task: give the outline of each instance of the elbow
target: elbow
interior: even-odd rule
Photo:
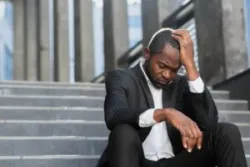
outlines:
[[[105,122],[108,129],[111,130],[114,128],[117,123],[120,123],[120,119],[119,116],[120,110],[117,109],[113,107],[108,107],[110,108],[105,107],[104,109],[105,115]]]
[[[107,127],[110,131],[114,128],[114,124],[112,120],[111,119],[107,119],[105,116],[105,122]]]
[[[111,132],[112,130],[114,127],[114,126],[111,122],[107,122],[106,120],[106,126]]]
[[[107,128],[111,131],[115,125],[114,119],[113,116],[108,115],[110,114],[105,114],[105,121]]]
[[[212,119],[213,122],[218,123],[219,119],[218,115],[215,115]]]
[[[218,111],[216,106],[214,103],[214,107],[210,110],[209,115],[210,118],[213,122],[218,123],[219,118],[218,113]]]

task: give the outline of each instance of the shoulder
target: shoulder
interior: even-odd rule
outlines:
[[[105,81],[106,87],[121,87],[125,89],[126,89],[132,85],[133,85],[134,81],[133,83],[134,79],[133,74],[130,69],[117,69],[115,70],[110,71],[106,74]]]
[[[182,85],[183,86],[188,84],[187,80],[188,82],[188,80],[186,75],[180,75],[178,74],[174,80],[174,83],[178,85]]]
[[[131,71],[132,70],[126,69],[115,69],[117,70],[112,70],[107,73],[105,78],[106,78],[105,80],[107,81],[111,79],[113,80],[114,79],[125,80],[132,76]]]
[[[180,92],[185,92],[189,91],[188,80],[186,75],[180,75],[178,74],[175,78],[173,82],[173,84],[174,88],[178,90]]]

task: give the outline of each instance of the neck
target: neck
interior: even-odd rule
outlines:
[[[151,79],[148,69],[149,62],[150,61],[146,60],[143,65],[143,68],[148,78],[151,80]]]

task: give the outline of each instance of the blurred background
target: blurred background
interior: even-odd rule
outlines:
[[[103,106],[106,93],[104,82],[106,73],[110,70],[121,68],[130,68],[136,65],[143,57],[143,49],[153,34],[162,27],[169,27],[175,29],[183,28],[189,31],[194,43],[195,61],[203,79],[207,84],[213,98],[219,111],[219,121],[230,122],[238,126],[241,134],[248,165],[250,167],[250,91],[249,87],[250,81],[250,0],[0,0],[0,167],[7,167],[94,167],[107,144],[109,131],[105,126]],[[185,70],[181,67],[179,74],[185,74]]]
[[[202,0],[108,0],[0,0],[0,80],[58,81],[72,82],[104,82],[104,73],[115,68],[126,67],[132,67],[139,61],[142,55],[142,49],[147,44],[149,39],[155,31],[162,27],[180,28],[184,28],[189,30],[194,42],[195,56],[196,63],[205,81],[210,85],[215,84],[237,75],[249,69],[250,65],[249,53],[250,43],[250,29],[249,25],[250,17],[250,0],[210,0],[209,2]]]

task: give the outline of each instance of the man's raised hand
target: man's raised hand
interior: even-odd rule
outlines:
[[[194,55],[193,46],[193,42],[189,34],[188,30],[179,29],[177,30],[172,30],[172,37],[176,39],[179,43],[180,45],[180,59],[182,63],[185,67],[188,66],[190,66],[194,64]]]
[[[188,31],[188,30],[179,29],[177,30],[172,30],[172,37],[178,41],[180,45],[180,59],[182,64],[185,68],[187,72],[188,79],[194,81],[192,80],[196,80],[199,76],[199,74],[194,61],[193,40],[192,42],[192,40]]]

